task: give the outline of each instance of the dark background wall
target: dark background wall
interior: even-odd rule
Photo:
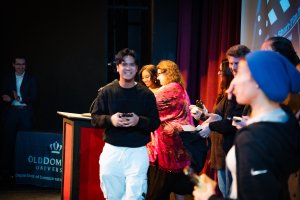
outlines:
[[[153,22],[153,30],[152,35],[153,39],[152,44],[153,48],[152,57],[152,63],[157,64],[160,60],[164,59],[168,59],[176,61],[177,44],[178,28],[178,1],[170,0],[156,0],[154,4]]]
[[[46,1],[39,3],[27,2],[19,0],[8,1],[6,6],[1,6],[0,11],[1,40],[0,69],[1,82],[5,74],[11,70],[12,55],[21,54],[27,57],[27,69],[37,77],[39,88],[39,97],[35,107],[35,128],[40,130],[55,131],[61,131],[62,119],[55,112],[60,111],[80,113],[88,112],[91,103],[97,94],[98,88],[118,77],[114,70],[114,66],[109,64],[113,62],[113,58],[116,52],[123,48],[128,47],[136,49],[139,59],[139,66],[150,63],[157,64],[159,60],[168,58],[175,60],[176,55],[177,25],[177,1],[165,0],[125,0],[100,1],[96,3],[83,2],[79,3],[74,2]]]

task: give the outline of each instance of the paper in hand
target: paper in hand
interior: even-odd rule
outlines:
[[[192,125],[181,125],[181,126],[183,130],[184,131],[188,132],[201,131],[202,129],[203,128],[199,125],[196,127]]]

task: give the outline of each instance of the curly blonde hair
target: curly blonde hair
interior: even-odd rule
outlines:
[[[159,62],[157,66],[157,69],[159,69],[165,74],[166,78],[166,84],[168,84],[174,82],[178,83],[182,86],[184,87],[184,83],[183,78],[177,64],[174,62],[170,60],[163,60]]]

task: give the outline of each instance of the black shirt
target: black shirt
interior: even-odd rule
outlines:
[[[146,145],[150,140],[150,132],[156,130],[160,123],[155,97],[153,93],[147,87],[138,84],[131,88],[122,88],[117,81],[115,81],[102,88],[99,92],[91,113],[92,117],[92,125],[96,127],[105,128],[105,142],[106,142],[115,146],[130,147],[138,147]],[[139,116],[139,123],[134,127],[114,127],[111,122],[111,116],[117,112],[124,113],[130,113],[132,112]]]

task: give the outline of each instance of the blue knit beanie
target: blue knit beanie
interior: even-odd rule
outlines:
[[[283,56],[276,52],[272,51],[255,51],[246,55],[246,59],[253,78],[265,94],[269,99],[275,102],[283,102],[288,95],[289,92],[294,93],[300,92],[300,73],[292,63]]]

